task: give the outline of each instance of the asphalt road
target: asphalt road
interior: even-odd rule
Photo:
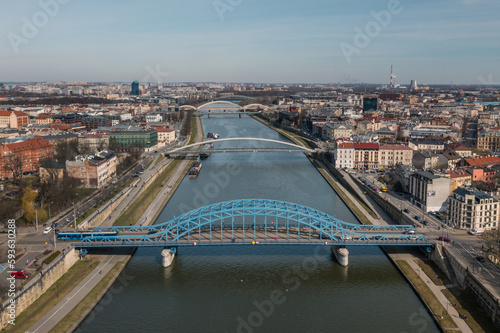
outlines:
[[[385,192],[379,192],[379,194],[401,209],[408,209],[409,213],[403,213],[407,215],[413,220],[414,225],[418,227],[417,232],[423,234],[430,240],[434,240],[446,246],[462,263],[466,267],[472,272],[474,276],[487,286],[490,291],[498,298],[500,298],[500,268],[490,261],[486,259],[486,253],[482,251],[484,242],[478,235],[470,235],[464,230],[455,229],[447,226],[444,222],[432,214],[423,212],[420,208],[410,203],[406,196],[396,192],[390,191]],[[379,189],[384,184],[375,179],[381,175],[377,173],[364,173],[358,172],[351,175],[355,178],[363,177]],[[447,238],[451,242],[438,241],[439,237]],[[480,262],[476,258],[480,256],[484,257],[486,261]],[[424,219],[428,221],[428,225],[424,225],[420,222]],[[421,217],[420,221],[416,220],[415,216]],[[348,173],[342,172],[346,177]],[[363,191],[371,190],[363,188]],[[368,195],[367,200],[371,201]]]

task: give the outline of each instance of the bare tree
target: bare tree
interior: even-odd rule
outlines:
[[[74,160],[76,156],[77,156],[79,152],[78,148],[78,144],[77,140],[72,140],[68,142],[63,142],[56,144],[55,149],[55,157],[57,161],[62,162],[69,160]]]
[[[462,123],[461,132],[460,130],[461,137],[465,137],[465,135],[467,131],[468,125],[470,121],[470,118],[466,118],[468,117],[464,118]]]
[[[486,231],[484,235],[485,243],[488,251],[497,258],[500,258],[500,228],[498,228],[495,230]]]
[[[98,151],[102,151],[106,149],[107,149],[107,144],[105,139],[101,139],[100,141],[99,139],[98,147]]]
[[[86,155],[93,152],[89,142],[85,142],[83,143],[78,145],[78,153],[81,155]]]
[[[4,165],[4,169],[7,171],[12,172],[13,180],[14,183],[16,183],[18,179],[22,179],[23,171],[23,161],[20,155],[17,155],[11,158],[7,158],[6,164]]]
[[[401,125],[402,124],[398,124],[398,126],[396,132],[396,140],[400,141],[404,141],[405,139],[403,129]]]
[[[40,167],[44,168],[44,179],[40,178],[40,182],[39,186],[40,190],[39,195],[40,204],[43,208],[45,201],[50,200],[55,197],[56,194],[59,190],[60,184],[62,180],[61,177],[61,169],[63,169],[63,164],[59,163],[52,157],[47,157],[40,162]]]

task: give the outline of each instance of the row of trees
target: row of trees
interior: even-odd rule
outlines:
[[[190,136],[189,135],[191,130],[191,118],[193,115],[194,110],[188,110],[183,113],[182,128],[181,126],[180,135],[184,137]]]

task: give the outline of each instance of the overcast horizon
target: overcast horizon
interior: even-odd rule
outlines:
[[[104,3],[93,0],[82,2],[71,0],[30,0],[3,5],[9,9],[0,13],[2,36],[0,43],[3,53],[0,59],[0,82],[44,82],[49,81],[84,82],[161,82],[168,83],[199,82],[295,84],[321,84],[344,83],[389,84],[391,64],[397,77],[396,82],[406,86],[414,79],[418,84],[463,85],[500,85],[500,67],[498,63],[500,52],[500,2],[493,0],[464,0],[420,1],[402,0],[346,1],[316,0],[311,3],[301,1],[227,0],[157,0],[140,2],[109,0]]]

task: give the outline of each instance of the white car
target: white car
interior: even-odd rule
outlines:
[[[43,232],[43,234],[48,234],[52,231],[52,227],[47,227]]]

